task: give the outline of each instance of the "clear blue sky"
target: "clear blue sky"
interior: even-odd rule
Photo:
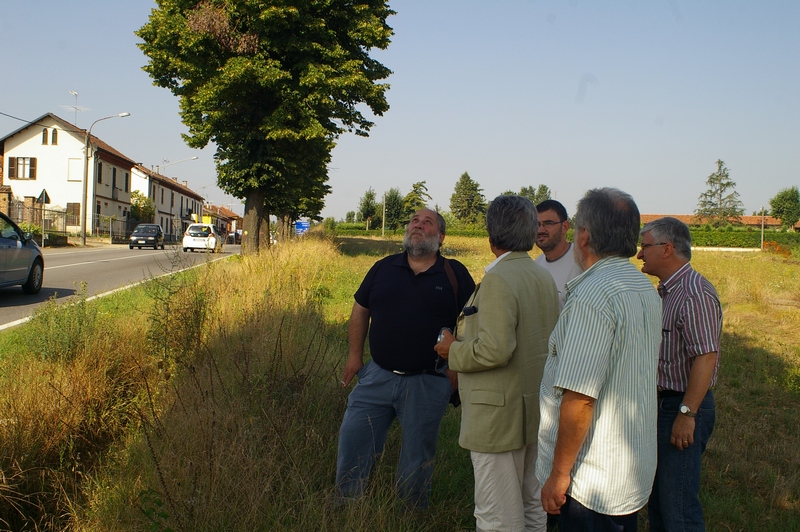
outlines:
[[[783,188],[800,185],[800,3],[795,0],[526,1],[516,0],[400,0],[390,3],[397,12],[388,22],[396,31],[389,49],[374,54],[395,73],[388,79],[390,111],[377,121],[369,138],[342,135],[334,152],[329,182],[333,189],[322,215],[343,218],[370,186],[379,196],[393,186],[406,193],[414,182],[425,180],[434,204],[446,211],[457,179],[466,171],[481,185],[488,200],[507,189],[546,184],[570,212],[587,188],[615,186],[632,194],[643,213],[692,213],[718,158],[726,162],[749,215]],[[0,89],[0,112],[30,120],[50,111],[72,122],[75,118],[73,90],[79,91],[77,125],[85,128],[95,119],[127,110],[131,117],[99,123],[92,132],[135,160],[149,166],[196,156],[200,158],[163,169],[218,204],[232,203],[234,211],[243,212],[238,200],[223,195],[215,186],[214,149],[190,150],[182,141],[177,99],[167,90],[155,87],[141,68],[146,62],[132,33],[146,22],[154,3],[144,0],[74,0],[70,2],[30,0],[4,3],[0,29],[5,71]],[[20,122],[0,115],[0,137],[21,126]]]

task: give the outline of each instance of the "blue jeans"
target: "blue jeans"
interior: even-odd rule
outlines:
[[[658,412],[658,464],[653,488],[648,505],[649,522],[651,532],[667,531],[672,532],[705,531],[699,494],[701,465],[701,456],[705,449],[712,433],[715,422],[715,406],[713,394],[710,390],[700,405],[695,420],[694,443],[683,451],[679,450],[670,443],[672,428],[682,401],[682,396],[660,398]]]
[[[336,487],[340,497],[355,499],[363,494],[367,479],[375,461],[382,453],[389,428],[396,416],[402,428],[401,450],[397,474],[398,495],[418,510],[427,508],[430,494],[433,465],[440,423],[452,392],[450,381],[444,376],[423,374],[410,376],[401,376],[383,369],[374,362],[368,362],[358,373],[358,383],[348,397],[348,406],[340,429],[337,462]]]
[[[567,494],[565,503],[560,509],[560,513],[558,517],[559,531],[564,532],[637,532],[637,518],[638,512],[620,516],[611,516],[599,513],[585,507]]]

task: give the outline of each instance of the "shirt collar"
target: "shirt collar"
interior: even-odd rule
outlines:
[[[511,253],[511,251],[507,251],[498,257],[488,265],[485,268],[485,273],[487,273],[495,266],[504,258]]]
[[[666,280],[660,283],[665,295],[670,292],[672,288],[679,284],[680,280],[689,273],[692,269],[690,262],[687,262],[682,266],[675,272]]]
[[[404,251],[397,255],[393,262],[397,266],[403,267],[409,270],[411,270],[408,260],[408,251]],[[440,252],[441,251],[437,251],[437,258],[435,263],[427,270],[420,273],[430,273],[444,269],[443,262],[444,259]]]
[[[607,268],[615,266],[621,263],[631,263],[628,258],[613,256],[615,257],[607,257],[599,260],[582,273],[566,283],[566,288],[568,292],[572,291],[586,278],[590,277],[595,272],[603,270]]]

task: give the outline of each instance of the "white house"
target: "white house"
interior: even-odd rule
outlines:
[[[0,139],[0,209],[13,202],[29,203],[46,191],[51,201],[48,209],[61,210],[67,213],[66,232],[79,234],[84,171],[84,147],[87,132],[51,113],[47,113]],[[87,234],[94,234],[102,221],[126,221],[130,220],[131,192],[137,190],[151,198],[156,206],[155,223],[160,223],[168,235],[177,238],[187,223],[191,223],[193,214],[202,214],[203,196],[189,189],[186,182],[181,183],[145,168],[92,134],[88,140],[87,212],[85,216]]]

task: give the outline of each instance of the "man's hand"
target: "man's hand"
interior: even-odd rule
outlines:
[[[458,373],[452,370],[448,369],[446,371],[446,375],[447,377],[450,381],[452,390],[455,391],[458,389]]]
[[[353,307],[348,325],[349,355],[345,365],[341,385],[344,387],[348,387],[356,373],[363,367],[363,359],[364,345],[369,327],[370,317],[370,313],[369,309],[362,306],[355,302]]]
[[[349,386],[353,378],[364,365],[361,355],[350,355],[347,360],[344,369],[341,385],[345,387]]]
[[[551,474],[542,488],[541,493],[541,500],[543,508],[547,513],[556,515],[560,514],[560,508],[566,503],[566,492],[569,487],[571,480],[570,475],[560,476]]]
[[[443,332],[443,339],[438,343],[434,347],[434,349],[440,357],[446,360],[448,359],[450,346],[455,340],[455,338],[449,330],[445,329]]]
[[[672,431],[670,439],[671,444],[680,450],[684,450],[694,443],[695,418],[690,417],[679,413],[673,425]]]

